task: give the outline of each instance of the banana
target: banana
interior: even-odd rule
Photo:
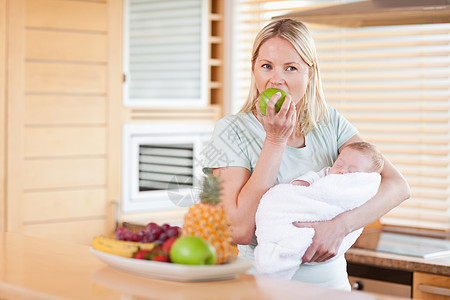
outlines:
[[[92,247],[95,249],[104,252],[120,256],[127,257],[132,257],[133,255],[138,249],[143,250],[151,250],[155,248],[155,243],[143,243],[117,240],[109,238],[102,236],[98,236],[93,238]]]

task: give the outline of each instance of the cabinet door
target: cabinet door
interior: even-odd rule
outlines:
[[[450,276],[445,276],[415,272],[413,276],[413,299],[425,299],[442,300],[450,298]]]

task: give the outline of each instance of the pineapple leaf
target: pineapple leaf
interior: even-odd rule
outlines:
[[[215,177],[212,173],[208,173],[203,182],[203,189],[200,197],[201,201],[201,202],[205,203],[216,204],[220,202],[220,199],[222,187],[221,186],[220,177]]]

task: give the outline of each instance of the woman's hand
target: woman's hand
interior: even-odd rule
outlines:
[[[290,95],[286,96],[285,100],[278,113],[275,110],[275,105],[281,96],[280,92],[274,94],[267,104],[266,115],[262,114],[259,107],[260,97],[258,99],[256,106],[257,114],[256,116],[264,128],[266,133],[266,140],[275,144],[281,144],[286,142],[293,132],[296,122],[297,115],[295,106]]]
[[[255,217],[259,202],[264,193],[275,184],[282,158],[288,140],[292,133],[295,126],[296,116],[296,108],[292,101],[291,95],[287,95],[285,100],[279,112],[275,113],[275,103],[280,99],[280,94],[275,94],[268,103],[266,110],[266,116],[262,115],[259,106],[260,97],[256,106],[256,116],[266,131],[266,137],[258,160],[252,173],[244,167],[226,167],[214,169],[213,172],[215,176],[220,176],[224,187],[222,197],[222,202],[231,219],[233,240],[236,244],[250,244],[255,231]]]
[[[314,222],[293,222],[293,225],[297,227],[302,227],[313,228],[315,231],[312,244],[308,248],[302,258],[302,263],[319,262],[323,262],[328,260],[336,256],[345,235],[343,228],[341,226],[337,226],[333,220],[328,221]]]

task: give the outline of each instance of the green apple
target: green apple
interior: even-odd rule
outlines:
[[[216,252],[214,247],[207,242],[202,238],[194,236],[185,236],[177,239],[173,244],[170,250],[170,258],[173,263],[192,265],[211,265],[215,264],[216,258]]]
[[[273,88],[269,88],[264,91],[261,95],[260,100],[260,105],[259,105],[261,113],[264,115],[266,114],[266,108],[268,103],[271,98],[275,93],[279,92],[281,93],[281,97],[280,98],[275,105],[275,111],[278,113],[284,101],[287,94],[283,91],[279,89]]]

